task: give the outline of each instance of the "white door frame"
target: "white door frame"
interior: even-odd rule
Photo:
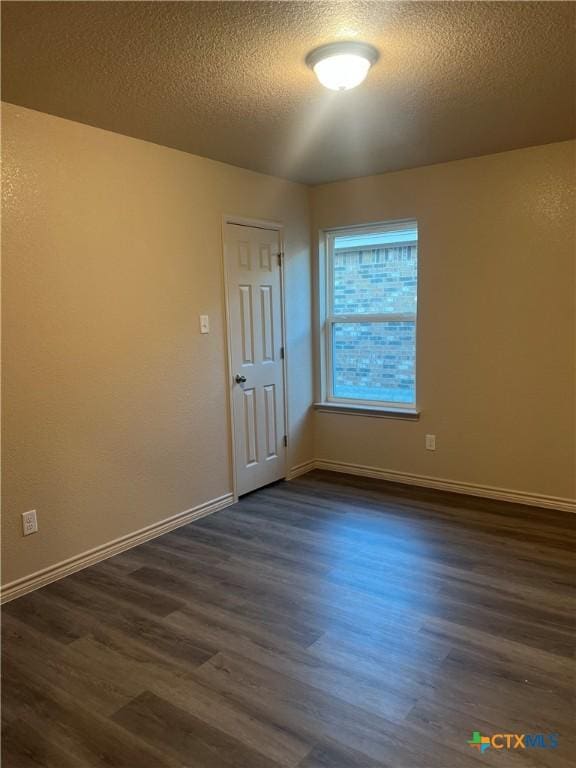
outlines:
[[[228,282],[226,256],[226,225],[229,224],[269,230],[278,232],[279,236],[280,251],[282,255],[280,266],[281,337],[281,343],[284,350],[283,369],[282,375],[284,391],[284,432],[290,444],[288,402],[288,353],[286,341],[285,281],[284,224],[276,221],[255,219],[225,213],[222,217],[222,265],[224,302],[226,322],[226,362],[227,384],[226,392],[229,418],[228,425],[229,435],[230,472],[234,501],[238,501],[234,437],[235,432],[233,404],[231,394],[232,369],[230,312],[228,298]],[[286,478],[288,472],[288,450],[284,454],[284,473]]]

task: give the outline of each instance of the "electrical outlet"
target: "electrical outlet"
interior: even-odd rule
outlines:
[[[32,510],[30,511],[22,513],[22,519],[23,535],[29,535],[34,533],[38,531],[38,525],[37,521],[36,510]]]
[[[425,436],[425,445],[427,450],[434,451],[436,450],[436,436],[432,434],[429,434]]]

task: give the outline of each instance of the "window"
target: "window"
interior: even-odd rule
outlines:
[[[416,402],[416,317],[417,295],[417,225],[415,220],[326,232],[326,298],[324,376],[325,400],[335,403],[414,409]]]

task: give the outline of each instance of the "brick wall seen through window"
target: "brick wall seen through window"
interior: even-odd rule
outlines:
[[[403,405],[415,403],[417,270],[417,238],[415,225],[413,221],[403,232],[385,230],[379,238],[376,231],[363,238],[350,230],[334,236],[329,253],[329,305],[328,342],[331,346],[331,383],[330,392],[333,399],[369,401]]]

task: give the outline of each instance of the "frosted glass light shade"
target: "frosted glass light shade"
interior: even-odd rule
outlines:
[[[365,79],[371,66],[378,59],[378,52],[374,47],[364,43],[350,42],[341,42],[326,45],[316,49],[307,56],[306,63],[312,68],[321,84],[334,91],[348,90],[357,86]]]
[[[331,56],[318,62],[314,67],[314,71],[321,84],[332,90],[348,90],[357,86],[364,80],[371,66],[369,61],[363,57],[352,54],[342,54]]]

